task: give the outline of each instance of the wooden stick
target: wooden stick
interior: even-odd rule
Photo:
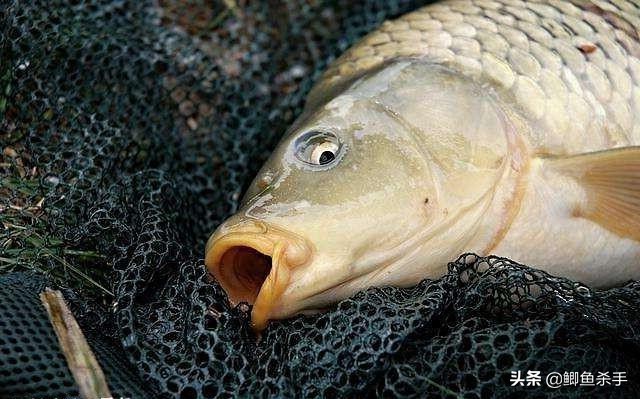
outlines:
[[[61,348],[80,392],[81,397],[85,399],[110,398],[111,396],[104,374],[73,315],[68,308],[60,291],[47,288],[39,296],[47,312],[56,334]]]

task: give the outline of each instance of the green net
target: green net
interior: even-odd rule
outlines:
[[[329,62],[385,19],[400,15],[426,2],[405,0],[344,2],[312,0],[278,1],[13,1],[0,3],[0,145],[3,151],[0,169],[0,397],[70,397],[78,394],[37,296],[44,286],[62,286],[115,394],[134,397],[427,397],[634,397],[639,388],[640,288],[636,283],[601,292],[498,258],[483,259],[468,255],[451,264],[447,276],[408,289],[382,288],[359,293],[324,314],[272,323],[259,341],[248,328],[248,306],[230,308],[220,287],[206,278],[202,257],[206,238],[237,206],[241,194],[289,124],[300,113],[307,92]],[[512,370],[538,370],[542,372],[626,371],[628,381],[621,386],[544,388],[509,386]]]

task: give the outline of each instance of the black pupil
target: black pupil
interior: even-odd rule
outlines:
[[[334,160],[335,156],[333,152],[329,151],[325,151],[320,155],[319,162],[322,165],[329,163]]]

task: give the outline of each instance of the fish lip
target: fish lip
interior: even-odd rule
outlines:
[[[309,263],[313,256],[313,248],[307,240],[285,229],[258,221],[252,220],[230,226],[223,224],[210,238],[205,249],[205,265],[227,294],[230,302],[235,305],[241,302],[247,302],[253,305],[251,313],[251,320],[252,328],[258,332],[265,329],[270,319],[291,316],[282,313],[283,305],[283,294],[289,285],[292,270]],[[272,259],[270,269],[253,300],[237,286],[241,283],[238,274],[237,255],[232,253],[230,262],[223,259],[233,248],[247,248]]]

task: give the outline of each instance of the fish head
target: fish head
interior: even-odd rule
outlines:
[[[420,76],[434,67],[408,61],[392,65],[360,80],[321,106],[305,112],[285,135],[246,192],[238,212],[218,227],[207,243],[205,264],[227,293],[232,303],[245,302],[252,304],[252,324],[260,331],[269,320],[285,318],[298,313],[317,310],[372,285],[407,285],[440,272],[464,235],[451,226],[451,218],[464,225],[464,209],[474,206],[493,183],[486,175],[496,176],[501,148],[495,148],[487,153],[471,142],[480,136],[476,128],[474,137],[447,138],[446,129],[462,128],[461,122],[474,116],[486,126],[482,130],[499,129],[499,121],[489,118],[486,111],[467,98],[470,93],[448,89],[445,79],[453,79],[448,73],[425,80]],[[416,83],[419,90],[431,89],[433,96],[416,94]],[[460,114],[467,106],[472,115]],[[455,112],[447,108],[456,104]]]

